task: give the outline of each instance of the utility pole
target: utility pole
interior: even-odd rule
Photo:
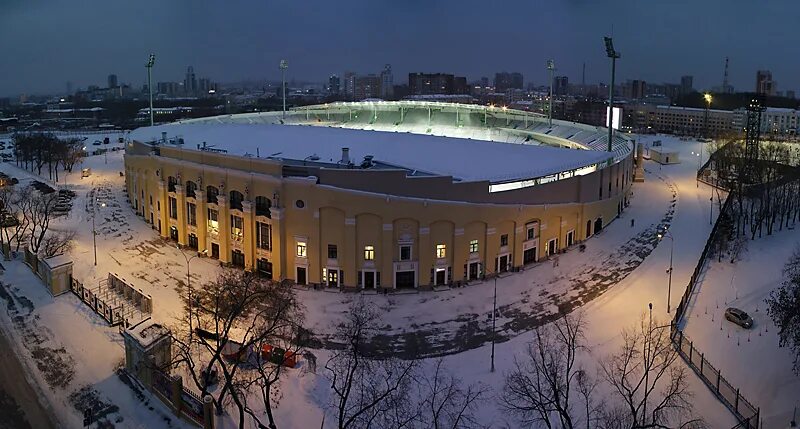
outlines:
[[[611,71],[611,82],[609,88],[608,117],[608,151],[612,152],[613,126],[613,119],[614,113],[613,108],[615,77],[615,68],[616,60],[620,58],[621,54],[614,49],[613,45],[613,41],[611,37],[604,37],[604,39],[607,55],[611,60],[612,64]]]
[[[285,120],[286,110],[286,89],[285,76],[285,72],[288,67],[288,62],[285,60],[281,60],[279,66],[281,71],[282,81],[282,102],[283,100],[282,116]]]
[[[155,55],[151,53],[149,57],[148,61],[146,65],[147,71],[148,86],[149,98],[149,108],[150,124],[151,128],[154,124],[153,107],[152,75],[152,68],[154,65],[155,59]]]
[[[550,82],[549,89],[550,87],[549,96],[549,100],[548,119],[549,127],[553,128],[552,127],[553,98],[553,87],[554,75],[553,77],[555,67],[554,64],[554,60],[551,59],[547,61],[547,69],[549,72],[549,78]]]

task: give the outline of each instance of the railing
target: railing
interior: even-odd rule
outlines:
[[[716,368],[704,357],[704,353],[695,347],[692,342],[683,332],[679,326],[687,310],[690,299],[716,238],[720,231],[723,214],[730,211],[733,199],[728,196],[720,209],[720,213],[714,225],[679,304],[672,322],[671,339],[679,354],[721,402],[732,412],[740,423],[733,429],[758,429],[760,421],[760,409],[753,405],[742,396],[738,388],[734,388],[721,374],[721,371]]]

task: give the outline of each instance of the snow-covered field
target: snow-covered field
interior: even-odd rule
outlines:
[[[680,150],[685,163],[661,167],[648,161],[647,182],[634,185],[632,204],[617,221],[588,242],[585,254],[572,250],[559,258],[558,267],[546,261],[533,268],[498,280],[498,340],[495,373],[489,371],[492,282],[457,289],[404,295],[368,295],[383,311],[389,335],[397,339],[418,335],[440,348],[432,354],[445,354],[446,365],[467,382],[481,381],[499,393],[505,372],[513,366],[513,359],[531,339],[530,328],[544,322],[561,306],[582,307],[588,322],[587,340],[591,353],[583,358],[590,363],[618,349],[621,330],[636,324],[651,302],[654,316],[664,322],[672,317],[666,310],[670,242],[656,239],[656,229],[669,224],[675,245],[671,303],[676,306],[710,231],[710,187],[696,184],[693,153],[699,145],[663,136],[643,136],[643,140],[668,140]],[[117,407],[108,419],[118,427],[159,427],[182,426],[167,409],[145,393],[142,400],[113,373],[124,355],[119,334],[70,294],[51,299],[37,279],[18,260],[6,263],[7,272],[0,279],[16,297],[19,314],[0,313],[3,329],[8,330],[57,415],[72,426],[80,416],[68,397],[87,385],[99,400]],[[75,260],[74,276],[89,286],[113,271],[154,297],[153,319],[170,325],[180,310],[178,298],[186,282],[186,262],[174,245],[161,239],[129,206],[123,191],[122,154],[118,151],[107,156],[87,157],[83,167],[92,167],[92,177],[81,179],[77,172],[66,178],[67,186],[78,194],[70,215],[54,227],[76,229],[78,236],[71,254]],[[327,384],[323,376],[295,372],[281,386],[282,399],[276,410],[281,427],[320,427]],[[769,399],[766,380],[761,391],[753,381],[773,370],[757,366],[737,379],[725,365],[752,365],[754,357],[721,352],[714,357],[709,350],[717,344],[703,345],[705,337],[689,323],[690,333],[707,355],[750,400],[764,409]],[[324,337],[341,318],[354,295],[300,289],[311,329]],[[73,374],[66,385],[53,387],[25,341],[31,331],[47,339],[41,343],[56,352]],[[712,427],[729,428],[736,424],[732,416],[693,373],[690,378],[696,410]],[[220,269],[215,260],[196,258],[191,262],[192,284],[197,285],[213,277]],[[481,409],[481,421],[495,427],[514,426],[490,400]],[[97,209],[97,267],[94,263],[90,203],[101,204]],[[23,182],[33,176],[5,162],[0,169]],[[12,316],[23,316],[24,326],[10,322]],[[317,349],[318,362],[324,362],[327,352]],[[765,345],[777,349],[777,341]],[[689,309],[694,319],[697,307]],[[702,286],[698,301],[707,289]],[[328,416],[326,426],[334,421]]]

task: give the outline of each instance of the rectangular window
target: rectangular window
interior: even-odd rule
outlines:
[[[338,250],[337,245],[329,244],[328,247],[328,259],[337,259],[338,257]]]
[[[176,198],[170,197],[169,200],[169,217],[172,219],[177,219],[177,202]]]
[[[472,253],[477,253],[479,249],[478,248],[478,240],[476,239],[474,239],[470,241],[469,246],[469,252]]]
[[[400,248],[400,261],[410,261],[412,258],[412,249],[410,245],[401,245]]]
[[[243,239],[243,218],[235,215],[231,215],[231,236],[233,240],[240,241]]]
[[[436,247],[436,258],[445,258],[446,256],[446,245],[444,244],[437,244]]]
[[[508,244],[508,234],[502,234],[500,238],[500,246],[507,246]]]
[[[196,226],[196,205],[193,203],[187,203],[187,224],[192,226]]]
[[[535,224],[531,224],[527,225],[527,240],[533,240],[535,237]]]
[[[374,260],[374,246],[370,245],[366,245],[364,249],[364,259],[368,261]]]
[[[267,250],[271,250],[271,225],[266,223],[256,222],[256,238],[257,242],[256,244],[258,248]]]
[[[213,209],[208,209],[208,231],[213,234],[218,234],[219,230],[218,217],[218,211]]]
[[[298,241],[296,247],[296,255],[299,257],[307,257],[307,246],[306,242]]]

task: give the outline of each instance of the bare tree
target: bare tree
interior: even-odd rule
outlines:
[[[684,366],[676,362],[679,356],[671,341],[669,326],[658,326],[658,321],[647,321],[643,316],[637,328],[624,330],[622,334],[623,344],[620,350],[601,362],[602,371],[614,394],[621,404],[620,408],[613,408],[605,415],[611,419],[605,423],[610,427],[649,428],[692,427],[703,427],[702,419],[692,418],[693,409],[692,402],[693,394],[688,390],[687,373]]]
[[[216,280],[196,289],[191,297],[185,297],[185,308],[182,323],[173,339],[176,352],[176,365],[183,365],[202,396],[210,394],[213,383],[212,374],[220,370],[222,387],[213,392],[212,397],[218,414],[223,413],[226,405],[232,403],[238,412],[238,424],[242,427],[248,414],[246,399],[250,379],[240,376],[243,367],[257,366],[262,353],[258,347],[289,334],[296,323],[302,320],[302,309],[297,302],[293,290],[260,278],[254,274],[237,270],[229,270],[222,273]],[[186,329],[193,325],[197,330]]]
[[[800,247],[797,247],[783,268],[783,275],[784,279],[781,287],[771,292],[766,301],[768,314],[778,328],[779,346],[788,346],[794,355],[793,370],[796,374],[800,374]]]
[[[334,352],[325,365],[332,392],[330,402],[330,407],[335,415],[338,429],[382,427],[403,428],[413,427],[418,417],[409,396],[413,374],[418,365],[416,360],[401,361],[397,359],[378,359],[371,356],[368,346],[369,341],[376,332],[375,327],[380,319],[375,307],[360,296],[351,302],[346,319],[337,329],[336,337],[342,344],[342,348]]]
[[[444,359],[436,359],[432,374],[423,374],[417,381],[420,392],[419,396],[422,400],[419,414],[421,427],[437,429],[448,429],[470,428],[479,426],[475,413],[480,404],[486,400],[489,392],[488,387],[479,383],[464,386],[461,380],[456,377],[444,367]]]
[[[580,382],[584,384],[584,402],[592,404],[590,395],[593,388],[585,371],[578,367],[576,360],[577,353],[584,348],[584,324],[581,313],[564,315],[553,323],[534,329],[534,339],[528,346],[525,356],[515,358],[514,367],[505,377],[505,381],[500,400],[501,407],[516,417],[520,423],[527,425],[538,424],[549,427],[575,428],[579,420],[574,414],[572,393]]]
[[[41,243],[40,250],[40,255],[45,258],[51,257],[64,254],[72,249],[75,233],[74,231],[60,231],[56,232],[48,232],[45,236]]]
[[[27,194],[33,191],[29,188],[19,188],[11,186],[7,186],[0,189],[0,202],[2,200],[4,217],[2,234],[10,247],[12,243],[16,244],[15,251],[19,251],[20,244],[28,229],[29,223],[27,218],[23,215],[22,208],[27,201]]]
[[[27,186],[24,191],[19,193],[19,201],[22,215],[29,226],[29,238],[28,242],[32,252],[38,254],[44,239],[50,227],[50,223],[54,216],[54,211],[55,207],[58,202],[58,195],[56,192],[46,193],[42,193]]]

